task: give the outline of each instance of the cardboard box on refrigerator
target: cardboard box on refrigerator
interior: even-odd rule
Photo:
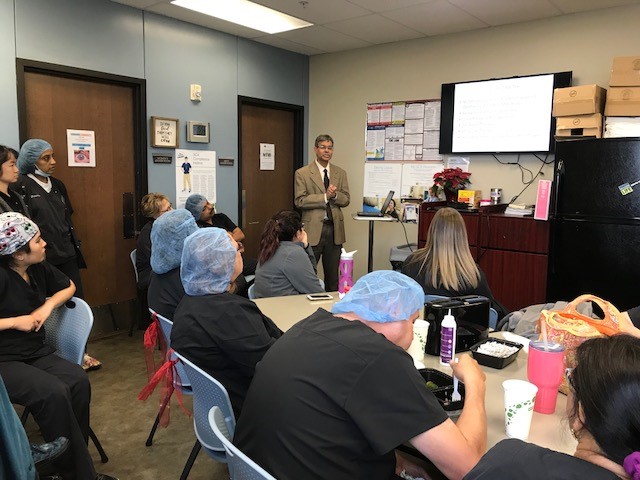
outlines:
[[[603,113],[607,90],[597,85],[586,85],[554,89],[553,108],[553,116],[559,117],[562,116],[568,116]]]
[[[564,137],[571,136],[586,136],[598,138],[602,138],[602,114],[598,113],[590,115],[584,115],[565,117],[558,117],[556,120],[556,136]]]
[[[609,85],[612,86],[640,86],[640,56],[629,56],[625,57],[614,57]]]
[[[614,116],[631,117],[640,116],[640,87],[610,87],[605,108],[605,116]]]

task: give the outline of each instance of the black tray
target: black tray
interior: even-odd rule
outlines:
[[[430,381],[436,384],[438,387],[432,391],[445,411],[451,416],[459,416],[464,404],[465,394],[464,384],[460,381],[458,390],[462,397],[461,401],[451,402],[451,398],[453,391],[453,377],[437,370],[428,368],[426,369],[420,369],[419,371],[425,381],[425,383]]]
[[[519,343],[496,338],[488,338],[471,346],[471,351],[473,356],[480,365],[482,365],[497,369],[503,369],[514,361],[523,346]],[[483,344],[491,341],[499,343],[509,346],[517,347],[517,351],[507,357],[497,357],[480,353],[477,352],[478,347]]]

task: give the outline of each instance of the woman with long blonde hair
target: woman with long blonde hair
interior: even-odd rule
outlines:
[[[441,208],[434,216],[429,228],[427,239],[425,247],[417,250],[406,259],[402,268],[403,273],[415,279],[423,288],[425,294],[446,296],[481,295],[489,298],[493,306],[498,312],[500,318],[508,312],[494,299],[484,274],[475,262],[470,252],[466,228],[463,219],[459,212],[451,208]]]

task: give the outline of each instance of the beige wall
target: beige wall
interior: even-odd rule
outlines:
[[[313,139],[320,133],[330,133],[335,141],[334,162],[347,170],[352,201],[345,211],[348,250],[358,249],[356,256],[356,278],[366,273],[367,243],[367,222],[354,222],[349,216],[360,209],[363,186],[366,103],[440,97],[440,84],[453,82],[572,70],[574,85],[595,83],[607,88],[611,63],[613,56],[640,54],[640,5],[609,9],[428,39],[413,40],[368,48],[310,57],[310,80],[309,149],[312,160]],[[483,191],[486,198],[491,187],[501,187],[507,201],[523,188],[520,171],[517,166],[500,165],[490,156],[471,156],[472,186]],[[401,224],[375,224],[374,269],[389,269],[389,247],[406,243]],[[527,154],[520,163],[536,173],[542,163]],[[520,197],[520,201],[533,203],[537,181]],[[418,228],[414,225],[406,225],[409,241],[416,241]],[[545,166],[543,178],[551,179],[552,169]],[[501,160],[512,161],[517,157],[512,155],[500,155]]]

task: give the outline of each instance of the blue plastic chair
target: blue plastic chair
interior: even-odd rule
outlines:
[[[151,446],[153,442],[153,438],[158,427],[162,416],[166,408],[175,389],[179,389],[182,394],[189,395],[193,394],[189,379],[181,363],[177,362],[175,365],[175,371],[177,375],[173,383],[173,388],[168,391],[166,396],[162,401],[157,415],[149,435],[145,443],[146,446]],[[156,316],[159,322],[161,331],[167,348],[168,357],[165,361],[171,361],[177,358],[175,352],[171,351],[170,343],[171,333],[173,322],[152,310],[154,309],[148,308],[152,317]]]
[[[45,323],[45,343],[56,349],[56,354],[70,362],[82,365],[86,345],[94,320],[93,312],[85,301],[77,297],[73,297],[63,305],[55,309]],[[108,457],[93,430],[89,426],[89,435],[99,453],[102,463],[108,462]],[[29,413],[26,408],[22,418],[23,425]]]
[[[250,300],[254,300],[255,298],[254,290],[255,288],[255,283],[253,284],[251,284],[248,289],[248,297]]]
[[[186,480],[199,452],[202,447],[209,456],[218,462],[227,463],[228,459],[224,446],[211,429],[208,418],[209,411],[215,406],[219,407],[224,417],[228,433],[232,436],[235,430],[236,420],[228,393],[223,385],[210,375],[180,354],[176,353],[177,357],[183,364],[191,383],[193,391],[193,407],[194,429],[197,440],[188,459],[181,476],[181,480]]]
[[[219,407],[215,406],[209,411],[208,417],[210,426],[216,436],[224,446],[228,460],[230,476],[231,480],[276,480],[275,478],[243,453],[232,442],[232,433],[230,433],[227,420]]]

